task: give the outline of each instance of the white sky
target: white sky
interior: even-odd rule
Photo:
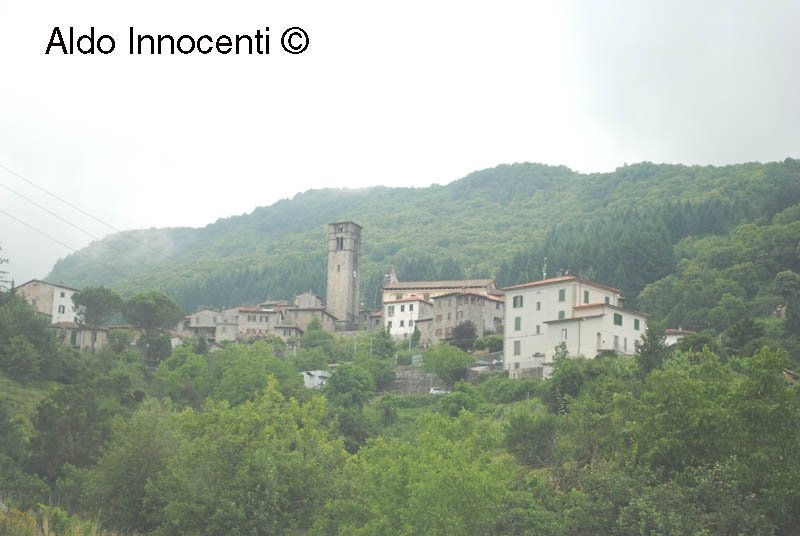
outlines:
[[[712,165],[800,157],[800,41],[796,29],[800,16],[800,1],[573,1],[569,2],[409,0],[399,3],[340,0],[294,2],[234,1],[0,1],[0,164],[120,229],[173,226],[200,226],[319,187],[418,186],[449,182],[475,170],[520,160],[564,165],[583,172],[610,171],[623,164],[643,161]],[[270,27],[270,56],[129,56],[127,30],[132,24],[139,33],[183,35],[255,33],[257,28]],[[96,236],[112,232],[0,168],[0,209],[78,250],[92,239],[7,190],[13,189]],[[0,254],[12,262],[3,266],[20,283],[43,276],[68,250],[0,212]],[[117,51],[107,56],[43,54],[54,26],[86,33],[90,27],[116,37]],[[306,28],[312,41],[306,53],[294,57],[279,50],[279,34],[290,25]]]

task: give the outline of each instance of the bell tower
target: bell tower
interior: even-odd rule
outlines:
[[[359,317],[361,269],[360,265],[361,247],[361,226],[353,222],[337,222],[328,224],[328,255],[327,278],[327,295],[326,304],[327,310],[339,320],[341,328],[347,330],[355,329]]]

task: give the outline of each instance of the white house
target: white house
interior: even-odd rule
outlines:
[[[672,346],[678,344],[684,337],[695,334],[697,332],[682,329],[681,327],[677,329],[665,329],[665,346]]]
[[[411,296],[406,298],[384,301],[383,306],[383,315],[384,327],[391,336],[398,339],[409,339],[413,334],[416,321],[421,318],[430,318],[433,307],[432,303],[418,296]]]
[[[34,279],[15,288],[14,292],[25,299],[37,313],[48,316],[51,324],[66,322],[78,323],[80,319],[80,313],[73,303],[72,298],[75,293],[79,292],[78,289]]]
[[[543,378],[551,375],[553,359],[557,348],[563,342],[570,355],[593,358],[602,351],[612,351],[624,355],[634,355],[635,343],[645,331],[649,315],[623,308],[624,296],[620,290],[572,276],[564,276],[532,282],[505,288],[506,298],[504,340],[504,366],[512,378],[529,375]]]

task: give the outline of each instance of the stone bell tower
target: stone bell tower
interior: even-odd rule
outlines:
[[[336,317],[339,322],[339,329],[350,330],[355,329],[359,318],[360,296],[361,226],[353,222],[337,222],[328,225],[328,246],[327,291],[326,306],[328,311]]]

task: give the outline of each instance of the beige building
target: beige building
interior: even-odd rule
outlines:
[[[63,321],[51,324],[50,329],[55,331],[56,337],[59,342],[63,344],[67,344],[77,349],[93,351],[98,350],[107,345],[108,341],[108,329],[100,327],[89,327],[72,322]]]
[[[72,300],[73,295],[79,291],[73,288],[58,284],[49,283],[44,281],[34,279],[15,288],[14,292],[25,299],[33,308],[36,312],[49,318],[51,324],[66,322],[79,323],[80,315]]]
[[[455,327],[463,322],[470,321],[475,325],[477,337],[492,333],[502,332],[504,315],[504,296],[494,294],[483,294],[471,291],[459,292],[441,294],[432,298],[433,304],[432,343],[435,344],[452,338],[452,332]]]
[[[571,276],[548,279],[505,288],[506,298],[506,309],[504,333],[504,366],[512,378],[530,375],[538,377],[548,377],[552,372],[553,359],[557,348],[563,343],[570,355],[593,358],[600,352],[611,351],[624,355],[634,355],[635,343],[646,330],[648,315],[624,308],[624,296],[620,290]]]

